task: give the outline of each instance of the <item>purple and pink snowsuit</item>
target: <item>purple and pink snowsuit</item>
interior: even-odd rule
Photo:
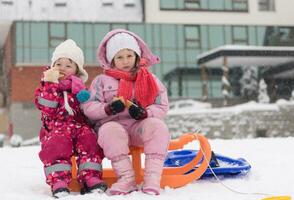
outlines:
[[[166,125],[163,120],[168,110],[168,101],[167,92],[165,86],[154,76],[158,85],[159,93],[154,103],[146,108],[148,115],[148,117],[142,120],[136,120],[130,117],[127,107],[123,112],[108,116],[105,111],[105,106],[111,102],[113,97],[117,96],[119,80],[101,73],[94,79],[90,87],[91,96],[90,100],[82,104],[82,108],[85,114],[88,118],[96,123],[95,129],[98,134],[98,143],[102,148],[106,157],[112,161],[112,165],[118,177],[119,176],[127,170],[125,166],[117,166],[113,164],[116,161],[125,159],[129,152],[129,146],[139,146],[144,147],[144,152],[146,156],[146,159],[160,159],[159,166],[146,166],[145,174],[147,174],[146,170],[158,172],[156,179],[160,179],[164,159],[167,152],[170,139],[170,134]],[[100,65],[105,69],[109,68],[110,64],[107,62],[105,53],[107,40],[118,32],[127,32],[135,37],[141,49],[142,53],[141,57],[147,60],[148,67],[159,62],[159,58],[153,55],[144,42],[139,37],[132,33],[124,30],[116,30],[108,33],[102,41],[98,50],[98,57]],[[124,163],[129,165],[129,161]],[[148,169],[154,167],[157,169]],[[120,163],[123,165],[124,161]],[[119,189],[121,190],[121,185]]]
[[[96,135],[87,122],[85,117],[80,108],[75,94],[67,90],[68,102],[74,112],[73,116],[69,115],[65,108],[63,92],[64,88],[60,83],[54,83],[41,81],[40,85],[35,92],[35,105],[41,112],[42,127],[40,131],[39,137],[41,144],[41,151],[39,152],[39,156],[44,165],[44,169],[46,177],[46,182],[52,187],[57,182],[62,180],[69,184],[71,177],[71,158],[74,154],[77,158],[78,172],[78,179],[81,185],[94,176],[102,178],[102,167],[101,163],[103,158],[103,150],[98,146]],[[83,85],[82,80],[76,85]],[[75,80],[79,80],[76,77]]]

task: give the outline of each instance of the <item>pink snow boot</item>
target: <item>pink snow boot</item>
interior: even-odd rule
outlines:
[[[70,191],[69,191],[67,183],[64,181],[59,181],[55,182],[52,186],[52,193],[53,197],[58,198],[59,198],[69,195]]]
[[[111,195],[125,195],[129,193],[137,190],[137,186],[136,186],[134,170],[133,169],[132,164],[129,157],[128,156],[120,160],[112,161],[112,166],[115,172],[118,179],[117,182],[112,185],[108,192]]]
[[[161,158],[153,158],[146,155],[145,164],[144,179],[144,183],[142,188],[142,192],[153,195],[159,195],[160,193],[160,183],[164,160]]]

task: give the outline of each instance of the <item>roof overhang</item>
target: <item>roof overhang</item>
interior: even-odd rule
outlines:
[[[224,62],[224,58],[226,57],[226,62],[228,67],[251,66],[268,66],[268,67],[280,65],[284,63],[294,62],[294,47],[282,47],[260,46],[249,46],[229,45],[225,45],[227,46],[222,46],[211,50],[198,56],[197,61],[198,65],[203,65],[206,67],[218,68],[223,66]]]

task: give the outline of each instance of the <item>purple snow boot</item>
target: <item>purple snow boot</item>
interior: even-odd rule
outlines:
[[[70,191],[69,191],[67,183],[64,181],[58,181],[52,185],[52,196],[56,198],[59,198],[64,197],[68,195],[69,195]]]
[[[125,195],[129,193],[137,190],[137,186],[136,186],[134,170],[133,169],[132,164],[129,157],[128,156],[120,160],[114,161],[112,161],[112,166],[115,172],[118,179],[117,182],[112,185],[108,192],[111,195]]]
[[[143,192],[147,194],[155,195],[159,195],[160,193],[160,184],[161,176],[163,168],[164,159],[160,158],[152,158],[152,156],[150,156],[146,155],[145,163],[144,180],[142,191]]]

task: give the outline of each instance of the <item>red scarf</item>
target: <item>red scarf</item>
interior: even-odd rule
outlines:
[[[134,96],[137,101],[145,108],[150,105],[154,103],[159,91],[156,81],[153,76],[148,70],[146,66],[147,65],[140,65],[139,69],[135,75],[130,74],[129,72],[124,72],[119,70],[113,69],[109,69],[104,72],[105,74],[110,76],[119,80],[118,96],[123,96],[125,100],[128,100],[133,101],[132,96],[133,86],[135,90]]]

